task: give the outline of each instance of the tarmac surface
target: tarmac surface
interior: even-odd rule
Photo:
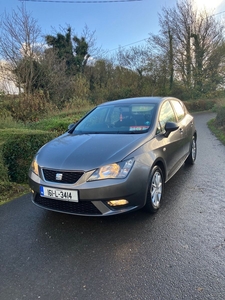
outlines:
[[[29,194],[14,200],[0,207],[0,300],[7,300],[39,299],[48,300],[113,300],[148,299],[152,300],[195,299],[225,299],[225,148],[211,133],[207,127],[207,121],[216,116],[210,113],[195,114],[196,125],[198,132],[198,152],[195,166],[183,166],[179,171],[165,186],[164,200],[158,214],[150,215],[141,210],[129,214],[102,218],[81,217],[51,212],[38,208],[32,203]]]

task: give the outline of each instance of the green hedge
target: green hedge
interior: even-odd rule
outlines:
[[[60,134],[66,132],[68,129],[69,124],[74,123],[69,118],[65,119],[60,119],[56,118],[52,117],[54,118],[44,119],[40,120],[40,121],[29,124],[29,128],[33,130],[41,130],[54,132],[58,132],[58,134]]]
[[[205,100],[202,99],[193,101],[192,100],[188,101],[184,101],[184,102],[186,106],[189,111],[194,112],[205,111],[210,110],[215,106],[216,102],[215,100],[203,99]]]
[[[34,132],[29,132],[12,136],[6,140],[2,147],[2,151],[3,161],[8,171],[8,177],[10,181],[18,183],[27,183],[28,179],[27,174],[33,157],[40,147],[58,135],[55,132],[37,131]]]
[[[2,192],[1,182],[5,182],[4,183],[9,181],[8,178],[8,174],[7,169],[4,163],[3,164],[2,151],[2,145],[0,145],[0,189]]]

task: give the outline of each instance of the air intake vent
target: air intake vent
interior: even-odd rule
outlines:
[[[43,197],[41,197],[38,193],[34,199],[34,203],[42,207],[47,209],[71,214],[84,215],[96,215],[100,216],[102,215],[100,211],[95,207],[91,201],[81,201],[77,203],[66,201],[51,199]]]

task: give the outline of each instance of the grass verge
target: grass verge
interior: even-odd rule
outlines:
[[[216,125],[216,121],[217,120],[213,119],[208,122],[208,126],[212,133],[225,145],[225,128],[223,127],[217,127]]]
[[[29,186],[24,184],[18,184],[10,182],[1,182],[0,185],[0,191],[1,189],[0,198],[0,205],[1,205],[12,200],[30,192]]]

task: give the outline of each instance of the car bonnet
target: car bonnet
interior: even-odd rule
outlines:
[[[51,141],[41,148],[38,154],[37,160],[39,165],[46,168],[65,170],[79,170],[88,171],[110,163],[119,162],[144,143],[147,134],[92,134],[72,135],[67,133]]]

